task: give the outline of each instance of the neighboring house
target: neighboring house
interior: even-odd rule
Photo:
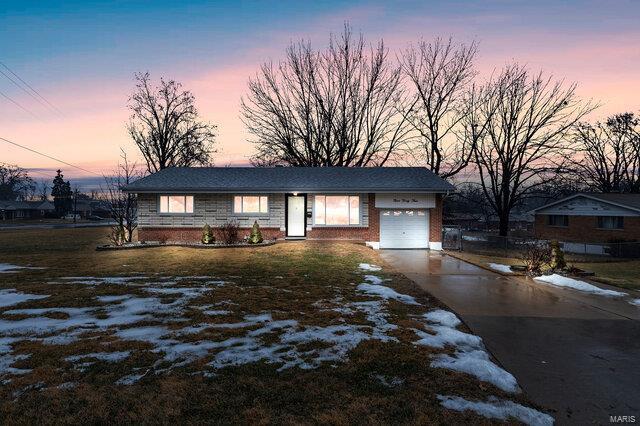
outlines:
[[[374,248],[428,248],[440,250],[442,246],[442,195],[453,190],[453,186],[424,168],[394,168],[290,167],[250,168],[183,167],[166,169],[143,178],[125,187],[125,191],[138,194],[138,238],[142,241],[199,241],[204,224],[217,228],[231,221],[237,222],[242,229],[241,235],[246,236],[254,222],[258,221],[264,238],[317,239],[334,239],[364,241]]]
[[[73,213],[78,214],[82,218],[86,218],[90,216],[98,216],[104,218],[110,217],[110,208],[108,202],[99,200],[87,199],[81,199],[76,201],[72,202],[72,207]]]
[[[51,215],[55,212],[55,206],[49,201],[0,201],[0,220],[27,219],[33,219],[42,218]]]
[[[587,193],[579,193],[539,207],[531,212],[535,214],[535,235],[541,238],[553,239],[571,242],[589,243],[594,242],[629,241],[640,240],[640,194],[627,194],[609,193],[605,194]]]

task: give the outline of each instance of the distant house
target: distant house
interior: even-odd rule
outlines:
[[[27,219],[36,219],[46,217],[53,214],[55,211],[55,206],[49,201],[0,201],[0,220]]]
[[[552,239],[564,241],[586,243],[640,240],[640,194],[613,194],[579,193],[542,206],[532,211],[535,215],[534,232],[539,238]]]
[[[143,178],[125,187],[125,191],[138,194],[138,236],[141,241],[199,241],[205,223],[217,229],[230,221],[237,222],[241,229],[241,235],[247,235],[254,221],[258,221],[266,238],[301,239],[337,239],[363,241],[375,248],[426,248],[442,250],[442,196],[455,188],[425,168],[415,167],[376,167],[358,168],[336,167],[287,167],[255,168],[181,167],[166,169]]]

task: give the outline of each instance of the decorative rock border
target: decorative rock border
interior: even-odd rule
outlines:
[[[110,251],[125,250],[164,247],[177,247],[200,248],[208,249],[231,248],[242,248],[263,247],[272,245],[276,243],[275,239],[274,240],[266,241],[256,244],[251,244],[244,242],[233,244],[214,243],[210,244],[175,242],[168,242],[164,243],[156,242],[132,243],[120,246],[111,245],[109,244],[97,246],[95,251]]]

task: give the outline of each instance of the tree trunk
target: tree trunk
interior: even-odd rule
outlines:
[[[508,213],[504,214],[504,213],[499,215],[499,236],[501,236],[505,237],[508,235],[509,223],[509,215]]]

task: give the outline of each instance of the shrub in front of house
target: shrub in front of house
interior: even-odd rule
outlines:
[[[209,225],[205,224],[203,228],[201,242],[204,244],[210,244],[214,242],[215,240],[213,233],[213,231]]]
[[[521,258],[529,275],[539,275],[542,271],[543,266],[547,265],[551,260],[551,248],[545,244],[531,244],[527,245],[521,256]]]
[[[263,242],[263,238],[260,229],[259,224],[255,220],[249,237],[248,240],[249,245],[250,244],[258,244]]]
[[[561,270],[566,268],[566,262],[564,258],[564,253],[560,247],[559,242],[555,240],[550,242],[551,259],[550,262],[550,268],[555,271],[556,270]]]
[[[235,221],[230,221],[220,227],[220,234],[224,243],[227,244],[234,244],[238,243],[239,239],[238,237],[239,233],[239,224]]]

